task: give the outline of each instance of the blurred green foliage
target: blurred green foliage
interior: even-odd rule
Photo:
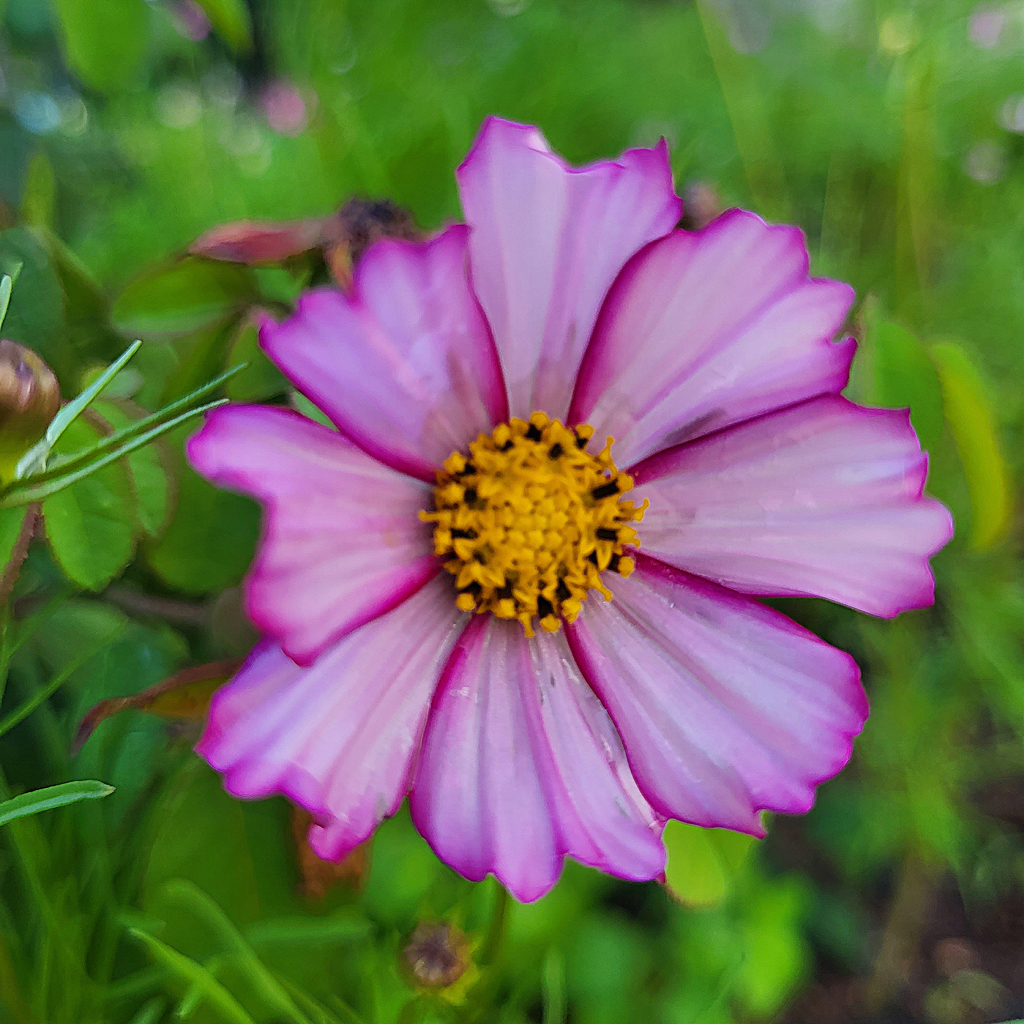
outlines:
[[[0,801],[50,786],[104,782],[114,793],[19,816],[0,826],[0,1021],[33,1024],[204,1022],[337,1024],[459,1020],[588,1024],[891,1020],[970,1024],[1022,1013],[1024,934],[1024,612],[1016,483],[1024,469],[1024,4],[965,0],[724,0],[716,5],[669,0],[5,0],[0,8],[0,273],[18,275],[3,334],[39,350],[73,397],[137,335],[143,349],[61,442],[69,453],[190,392],[230,365],[250,364],[226,386],[234,400],[285,399],[286,382],[255,348],[258,310],[283,310],[324,265],[313,256],[259,271],[182,255],[197,235],[224,221],[329,216],[354,194],[394,199],[429,230],[459,215],[453,172],[487,113],[538,124],[566,157],[581,163],[667,136],[679,189],[721,207],[738,204],[805,228],[815,273],[852,281],[861,297],[851,326],[861,343],[849,395],[862,402],[906,407],[931,457],[930,489],[954,510],[959,536],[936,560],[937,606],[884,624],[817,601],[778,602],[784,610],[858,658],[874,710],[848,770],[825,787],[807,819],[771,821],[765,842],[671,824],[667,887],[626,885],[571,864],[550,896],[502,915],[495,885],[465,883],[437,861],[403,812],[378,832],[361,885],[340,879],[322,900],[308,896],[286,802],[236,803],[190,750],[196,726],[129,712],[104,720],[76,757],[69,752],[83,714],[100,700],[136,693],[188,664],[243,654],[253,641],[240,616],[236,589],[254,550],[259,516],[252,502],[211,488],[184,465],[185,426],[45,500],[45,539],[31,544],[12,599],[0,613]],[[417,991],[398,967],[401,944],[421,919],[447,918],[468,932],[479,959],[507,925],[501,953],[466,994]],[[24,518],[22,509],[0,513],[0,553],[16,552]]]

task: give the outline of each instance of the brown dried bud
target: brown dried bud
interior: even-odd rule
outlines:
[[[404,961],[416,984],[428,988],[438,989],[450,986],[460,979],[470,965],[470,950],[465,934],[456,926],[448,922],[423,922],[417,926],[403,951]]]
[[[59,385],[54,374],[37,353],[10,340],[0,339],[0,477],[9,481],[17,462],[44,434],[48,425],[60,408],[61,400]]]

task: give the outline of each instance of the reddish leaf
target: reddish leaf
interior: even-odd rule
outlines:
[[[200,721],[205,718],[213,693],[235,674],[241,663],[237,660],[213,662],[183,670],[137,694],[124,697],[104,699],[90,709],[81,723],[71,753],[76,754],[103,720],[124,710],[142,710],[175,721]]]

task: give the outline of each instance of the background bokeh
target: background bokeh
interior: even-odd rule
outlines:
[[[846,771],[824,787],[806,819],[773,819],[766,841],[672,825],[668,887],[624,884],[571,864],[550,896],[495,919],[495,886],[464,882],[437,862],[402,812],[340,870],[315,863],[284,800],[237,804],[190,751],[218,664],[150,706],[107,716],[73,753],[82,716],[101,700],[134,694],[189,667],[238,658],[254,640],[239,611],[237,586],[252,554],[259,514],[244,498],[217,492],[186,470],[180,450],[186,427],[48,500],[12,597],[0,614],[2,796],[77,779],[104,780],[115,794],[0,825],[0,1020],[26,1024],[201,1022],[335,1024],[433,1021],[712,1024],[765,1021],[978,1024],[1024,1015],[1024,606],[1015,483],[1024,460],[1024,1],[945,0],[236,0],[0,0],[0,272],[18,274],[3,333],[40,351],[72,398],[137,336],[144,346],[64,442],[70,451],[185,394],[234,364],[250,363],[225,386],[235,400],[295,400],[256,347],[252,309],[285,309],[304,283],[327,272],[319,251],[261,269],[182,256],[196,236],[226,221],[328,217],[353,197],[393,200],[427,231],[459,216],[453,172],[487,113],[538,124],[566,157],[582,163],[666,137],[691,226],[734,204],[805,229],[815,273],[853,282],[859,296],[851,327],[861,343],[849,395],[861,402],[908,407],[931,460],[930,490],[953,508],[958,536],[936,560],[937,605],[885,623],[810,599],[777,605],[859,660],[873,712]],[[425,992],[401,968],[403,946],[419,922],[442,919],[466,931],[474,964],[454,987]]]

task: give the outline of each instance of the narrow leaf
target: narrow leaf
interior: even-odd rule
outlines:
[[[13,284],[11,276],[5,274],[0,280],[0,327],[2,327],[11,298]]]
[[[19,482],[22,486],[10,486],[0,499],[0,509],[42,500],[62,490],[174,429],[191,418],[227,403],[227,399],[220,399],[189,411],[140,435],[135,436],[116,449],[95,460],[66,473],[56,475],[38,484],[34,478]]]
[[[25,455],[19,463],[15,473],[16,479],[20,479],[42,468],[50,451],[70,424],[80,415],[136,353],[142,342],[137,340],[91,384],[74,399],[62,408],[50,423],[43,439]]]
[[[1011,498],[1007,466],[1001,450],[993,407],[984,381],[964,349],[957,342],[949,341],[932,345],[930,351],[937,365],[942,387],[945,416],[950,426],[965,474],[972,511],[971,545],[977,548],[987,548],[1005,536],[1011,522]]]
[[[225,1019],[236,1024],[255,1024],[252,1018],[228,990],[201,965],[139,928],[130,928],[129,933],[144,945],[154,959],[187,982],[196,986],[215,1008],[221,1012]]]
[[[26,793],[8,800],[0,802],[0,826],[16,819],[83,800],[103,798],[114,792],[114,788],[101,782],[93,780],[85,780],[65,783]]]
[[[96,445],[83,452],[78,452],[59,461],[55,459],[50,469],[33,474],[27,485],[34,486],[60,476],[89,463],[101,455],[122,447],[128,440],[150,431],[157,426],[171,422],[179,423],[183,420],[178,414],[218,388],[232,377],[245,369],[245,364],[236,366],[176,401],[106,437]],[[214,402],[193,410],[188,415],[197,414],[222,403]]]

